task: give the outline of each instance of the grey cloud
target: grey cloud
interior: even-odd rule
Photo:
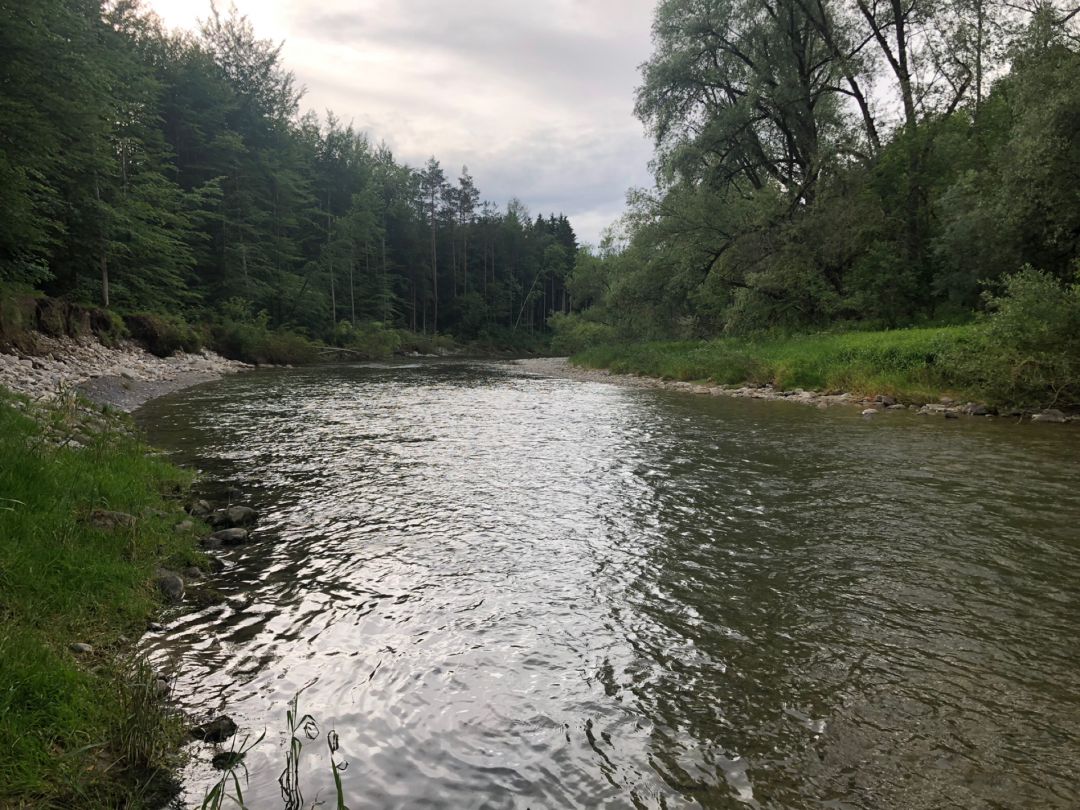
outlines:
[[[461,65],[481,83],[493,80],[522,86],[532,95],[578,103],[586,100],[604,105],[628,106],[626,83],[643,57],[642,44],[648,42],[645,31],[628,36],[611,23],[625,18],[626,4],[594,4],[599,7],[610,7],[610,15],[594,14],[596,28],[558,25],[558,11],[546,16],[522,10],[522,4],[479,2],[438,3],[427,0],[408,0],[396,3],[383,3],[379,13],[360,11],[328,11],[304,16],[301,24],[304,35],[359,47],[369,42],[385,48],[401,49],[402,54],[438,53]],[[528,9],[551,8],[553,4],[533,4]],[[615,86],[622,92],[612,96]]]
[[[626,188],[650,183],[647,163],[651,151],[632,112],[638,65],[649,56],[652,0],[329,0],[315,4],[301,0],[236,0],[261,35],[285,40],[284,60],[309,90],[302,106],[322,112],[331,108],[339,118],[366,131],[373,142],[385,141],[400,159],[417,166],[434,154],[452,177],[467,163],[485,198],[503,206],[512,195],[522,200],[533,213],[567,213],[583,241],[596,242],[602,227],[621,214]],[[147,0],[149,5],[180,13],[189,0]]]

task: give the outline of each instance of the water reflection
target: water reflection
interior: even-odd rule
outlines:
[[[525,376],[512,367],[438,364],[403,368],[353,367],[240,376],[152,405],[142,414],[156,442],[244,490],[264,514],[252,545],[231,553],[218,587],[230,597],[226,606],[177,616],[164,635],[146,640],[159,666],[179,674],[179,697],[192,710],[226,708],[244,727],[271,732],[250,758],[252,807],[275,807],[286,703],[305,685],[301,707],[338,731],[350,769],[342,774],[351,807],[810,807],[1073,806],[1073,766],[1080,756],[1080,678],[1077,674],[1076,610],[1080,572],[1077,431],[928,421],[902,415],[869,423],[848,412],[821,412],[788,404],[724,400]],[[307,795],[332,795],[332,776],[322,747],[300,764]],[[201,753],[185,774],[196,799],[211,776]]]

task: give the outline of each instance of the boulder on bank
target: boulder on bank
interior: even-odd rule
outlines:
[[[249,534],[248,530],[241,528],[230,528],[217,531],[202,540],[201,543],[204,548],[208,550],[216,550],[225,547],[232,547],[244,544],[249,539]]]
[[[183,599],[185,591],[185,585],[184,581],[177,573],[163,569],[159,569],[154,581],[158,588],[169,603],[174,604],[180,603]]]
[[[187,512],[194,517],[204,519],[214,512],[209,502],[205,500],[199,499],[188,505]]]
[[[257,514],[254,509],[244,506],[232,506],[225,509],[218,510],[209,515],[207,519],[211,526],[215,528],[250,526],[257,520]]]
[[[236,723],[226,715],[191,728],[189,733],[193,738],[210,743],[221,743],[233,736],[238,729]]]
[[[136,523],[136,518],[130,514],[100,509],[95,509],[89,514],[89,523],[96,528],[106,530],[113,530],[121,528],[132,528]]]

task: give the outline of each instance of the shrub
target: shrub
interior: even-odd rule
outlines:
[[[0,286],[0,346],[14,345],[25,350],[32,347],[33,342],[31,333],[35,324],[37,300],[34,294],[15,289]]]
[[[188,324],[178,318],[152,313],[136,313],[124,317],[124,323],[132,338],[141,344],[154,355],[167,358],[178,351],[197,352],[203,348],[203,339],[201,334]]]
[[[567,314],[557,313],[550,319],[549,323],[554,332],[550,347],[555,354],[570,355],[579,353],[591,347],[615,341],[617,336],[615,328],[610,325],[586,319],[577,314]]]
[[[214,325],[211,330],[213,348],[227,358],[255,364],[267,364],[284,365],[308,363],[316,360],[316,347],[308,338],[297,333],[285,330],[270,330],[263,320],[253,323],[219,323]]]
[[[973,338],[947,358],[955,373],[993,402],[1030,407],[1080,404],[1080,283],[1063,284],[1049,274],[1026,266],[1022,271],[1004,278],[1002,295],[985,294],[988,314],[979,325]]]
[[[333,334],[334,345],[348,349],[368,359],[387,359],[400,349],[402,338],[396,329],[388,328],[381,322],[370,322],[354,325],[348,321],[340,321]]]

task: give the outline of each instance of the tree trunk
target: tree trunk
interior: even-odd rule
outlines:
[[[349,276],[350,313],[352,326],[356,327],[356,315],[355,304],[354,285],[355,263],[351,255],[350,257]]]
[[[337,314],[334,269],[333,259],[331,258],[329,264],[330,282],[331,302],[332,306],[331,319],[331,329],[336,328],[336,314]]]
[[[108,263],[106,250],[103,244],[100,258],[101,278],[102,282],[103,304],[104,308],[108,309],[110,305]]]

